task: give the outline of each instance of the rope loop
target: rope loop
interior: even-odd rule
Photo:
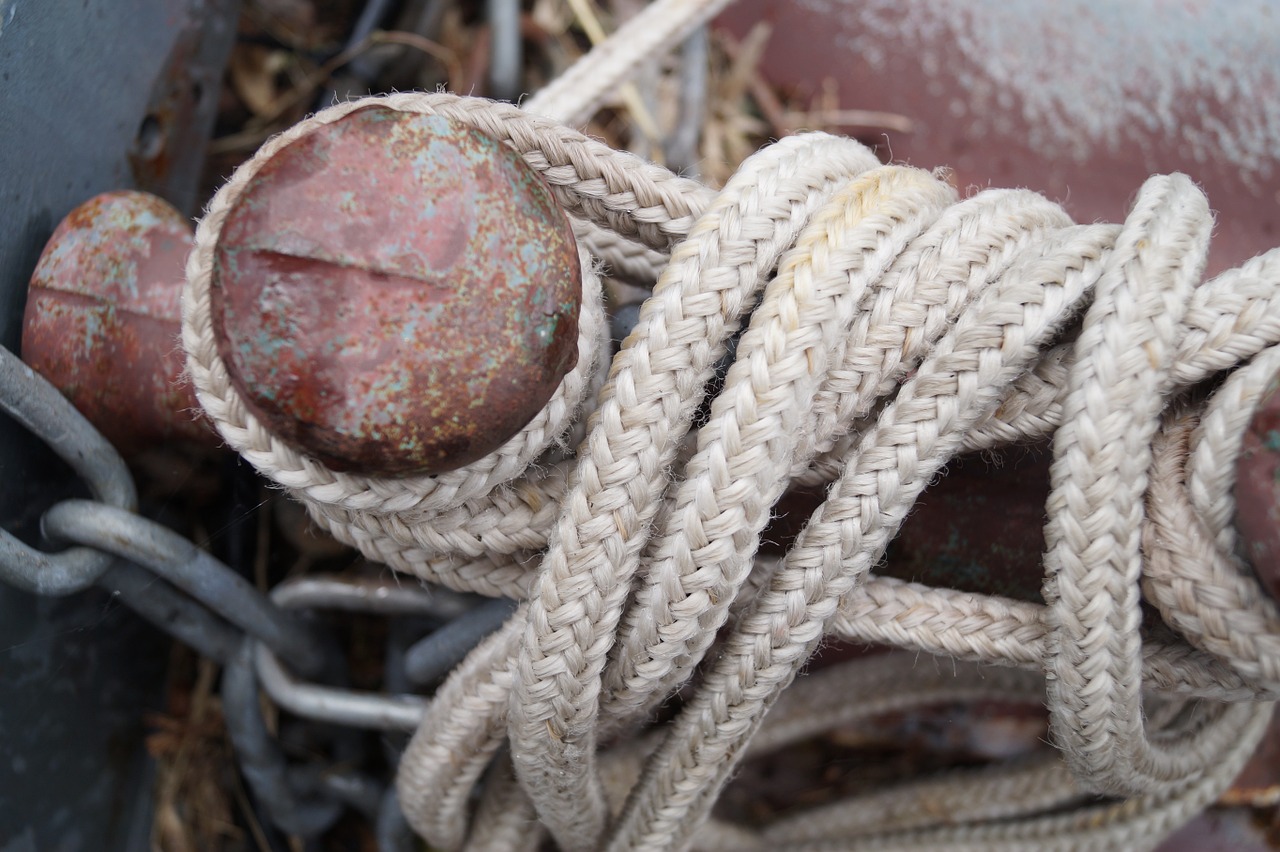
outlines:
[[[881,848],[1028,848],[1060,836],[1067,848],[1148,843],[1218,796],[1247,757],[1280,690],[1280,612],[1235,553],[1231,473],[1250,414],[1280,363],[1280,249],[1201,284],[1212,219],[1204,196],[1185,175],[1152,177],[1123,225],[1075,225],[1060,207],[1029,191],[987,190],[961,199],[942,175],[880,162],[855,141],[818,133],[788,137],[756,153],[718,193],[511,106],[442,94],[403,94],[336,105],[271,141],[218,192],[198,230],[184,297],[183,341],[200,400],[227,442],[306,505],[316,522],[372,559],[455,589],[522,600],[504,627],[477,647],[438,691],[402,762],[397,785],[407,819],[436,848],[539,842],[533,819],[565,850],[813,847],[862,830]],[[209,293],[213,248],[230,205],[271,154],[312,129],[369,104],[452,117],[505,141],[544,177],[580,234],[584,292],[577,365],[539,416],[494,454],[449,474],[392,479],[334,472],[272,435],[237,396],[213,340]],[[1031,700],[1047,699],[1054,738],[1067,759],[980,778],[943,783],[938,794],[963,799],[964,785],[1026,791],[998,813],[973,812],[1000,827],[947,829],[919,824],[897,807],[825,807],[820,819],[790,818],[757,834],[707,821],[717,795],[754,743],[785,742],[846,718],[819,695],[843,695],[851,708],[973,693],[982,669],[912,676],[910,658],[819,671],[786,690],[825,635],[1001,665]],[[917,497],[957,453],[1052,437],[1054,453],[1045,550],[1045,606],[894,581],[872,573]],[[599,271],[610,268],[652,278],[637,326],[610,362]],[[759,556],[760,537],[778,500],[793,485],[826,483],[826,497],[782,560]],[[657,708],[692,681],[672,722],[641,735]],[[1204,404],[1186,391],[1240,365]],[[472,791],[506,743],[473,821]],[[736,337],[723,388],[706,400],[712,376]],[[1090,791],[1136,797],[1122,806],[1092,804]],[[1143,596],[1159,610],[1161,623],[1143,623]]]

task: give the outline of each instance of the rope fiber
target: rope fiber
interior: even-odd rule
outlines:
[[[961,199],[941,175],[879,162],[857,142],[816,132],[785,138],[750,157],[719,193],[511,105],[443,94],[401,94],[335,105],[267,143],[216,195],[199,227],[183,300],[183,343],[201,404],[228,443],[304,504],[317,524],[373,559],[448,588],[522,600],[510,618],[459,665],[436,694],[399,767],[398,790],[407,820],[435,849],[535,849],[544,829],[562,850],[773,849],[1148,849],[1219,796],[1251,753],[1280,694],[1280,613],[1235,550],[1231,475],[1249,417],[1280,361],[1280,249],[1201,284],[1212,219],[1204,194],[1182,174],[1150,178],[1123,225],[1075,225],[1059,207],[1031,191],[989,190]],[[434,476],[384,478],[333,471],[273,435],[236,394],[214,340],[209,298],[213,250],[230,206],[272,154],[309,131],[369,104],[454,118],[508,143],[540,174],[576,224],[584,283],[578,362],[544,410],[501,450],[465,468]],[[711,820],[712,804],[743,758],[880,712],[995,695],[1048,704],[1053,741],[1063,757],[919,782],[791,816],[758,830]],[[1054,450],[1044,563],[1044,605],[919,586],[872,573],[915,500],[956,454],[1051,436]],[[781,560],[757,554],[776,502],[792,485],[826,483],[826,498]],[[653,280],[636,327],[610,362],[599,268]],[[825,636],[951,656],[938,667],[914,654],[891,654],[819,670],[791,684]],[[729,341],[739,333],[733,362],[702,426],[691,426]],[[677,691],[682,698],[670,723],[648,724]],[[1211,395],[1187,393],[1232,369]]]

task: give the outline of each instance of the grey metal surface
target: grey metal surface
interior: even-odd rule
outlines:
[[[167,640],[105,594],[61,599],[41,598],[10,590],[4,602],[0,662],[0,851],[129,850],[144,848],[129,836],[148,838],[150,806],[148,766],[141,746],[144,710],[158,708],[158,692],[167,656],[139,652],[144,648],[164,649]]]
[[[234,33],[239,0],[0,0],[0,151],[4,151],[0,182],[7,226],[0,231],[0,343],[16,351],[27,281],[46,240],[59,220],[77,204],[105,190],[136,187],[159,194],[187,214],[193,214],[205,142],[212,128],[221,73]]]
[[[203,147],[212,125],[221,73],[234,33],[239,0],[0,0],[0,203],[5,227],[0,229],[0,343],[17,350],[28,281],[43,246],[59,220],[77,204],[104,190],[137,187],[156,192],[193,214]],[[141,848],[148,835],[147,765],[141,743],[144,711],[158,707],[168,642],[106,594],[94,591],[59,600],[37,598],[0,584],[0,850],[104,850]],[[0,415],[0,526],[34,537],[34,521],[45,506],[73,492],[74,474],[19,425]]]

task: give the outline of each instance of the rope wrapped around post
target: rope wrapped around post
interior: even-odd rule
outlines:
[[[1181,174],[1150,178],[1123,225],[1075,225],[1059,207],[1031,191],[989,190],[961,199],[942,175],[880,163],[856,141],[818,133],[788,137],[752,156],[719,193],[506,104],[441,94],[404,94],[335,105],[269,142],[216,194],[198,230],[183,300],[183,343],[200,401],[227,443],[305,504],[316,522],[372,559],[454,589],[523,600],[503,628],[477,647],[438,691],[401,764],[398,785],[406,818],[436,848],[492,848],[502,836],[535,845],[534,819],[566,850],[746,847],[853,848],[848,822],[830,815],[755,834],[707,821],[715,799],[754,740],[786,720],[787,688],[824,636],[835,635],[1046,673],[1053,734],[1071,772],[1046,764],[1052,788],[1133,798],[1124,807],[1090,802],[1063,814],[1058,796],[1030,795],[1019,819],[952,829],[886,827],[855,838],[867,848],[1081,848],[1150,845],[1219,795],[1251,752],[1280,689],[1280,612],[1233,550],[1230,470],[1251,410],[1280,357],[1280,249],[1201,284],[1212,220],[1204,195]],[[306,133],[369,105],[449,117],[511,145],[551,188],[580,235],[583,292],[576,364],[545,409],[498,451],[450,473],[399,478],[336,472],[271,433],[237,394],[214,339],[209,292],[213,252],[230,205],[270,156]],[[957,453],[1052,435],[1055,459],[1046,533],[1045,606],[876,578],[873,569],[919,494]],[[652,270],[657,279],[635,329],[610,364],[598,265]],[[780,562],[756,555],[773,505],[793,483],[829,483],[826,499]],[[733,362],[702,426],[691,427],[729,340],[741,331]],[[671,723],[637,739],[655,710],[699,674]],[[491,773],[476,821],[467,810],[472,789],[506,743],[510,774]],[[799,685],[862,683],[854,666],[815,673]],[[1194,405],[1186,390],[1235,368],[1208,400]],[[1143,590],[1168,625],[1142,625]],[[884,697],[855,691],[854,703]]]

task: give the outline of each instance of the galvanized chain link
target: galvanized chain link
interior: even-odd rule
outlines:
[[[357,692],[343,687],[346,666],[331,635],[311,614],[322,609],[428,621],[433,629],[388,656],[387,683],[422,688],[438,680],[505,619],[515,604],[504,600],[489,601],[392,577],[378,579],[313,576],[286,581],[266,596],[234,570],[180,534],[138,514],[137,489],[125,463],[111,444],[51,384],[0,346],[0,407],[53,449],[85,482],[93,499],[66,499],[45,510],[39,528],[51,549],[41,549],[0,528],[0,580],[26,592],[46,596],[73,595],[96,585],[164,632],[224,667],[221,690],[225,722],[244,778],[272,822],[284,832],[306,838],[317,836],[332,826],[348,807],[368,819],[384,852],[415,848],[384,768],[381,778],[356,768],[365,761],[353,729],[411,732],[418,724],[427,701],[421,694]],[[298,763],[267,725],[259,698],[262,691],[300,721],[318,730],[340,726],[332,739],[333,763]],[[392,772],[399,754],[387,758]]]

